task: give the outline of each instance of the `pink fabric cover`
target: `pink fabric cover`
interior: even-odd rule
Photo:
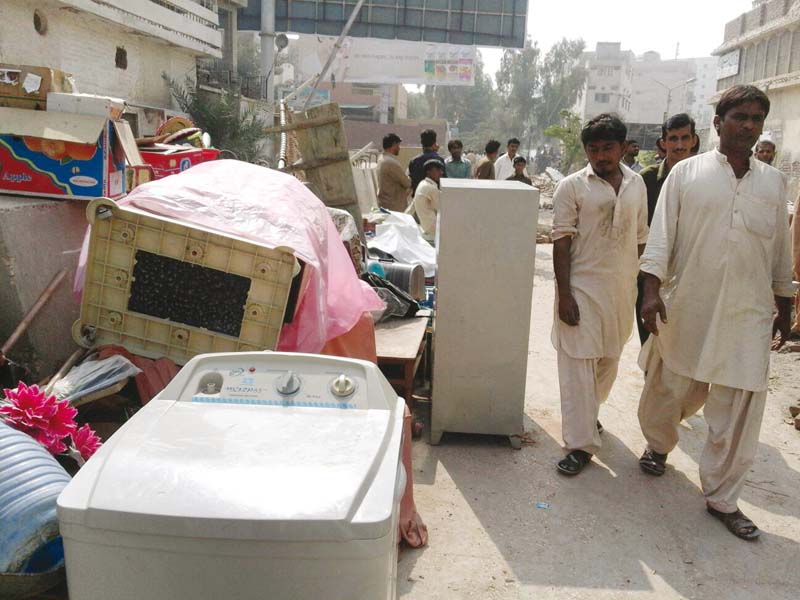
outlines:
[[[270,247],[289,246],[297,258],[306,264],[308,283],[298,304],[293,322],[283,326],[277,350],[319,353],[327,342],[351,330],[365,312],[383,309],[383,303],[367,284],[359,280],[346,250],[324,204],[295,177],[263,167],[235,160],[220,160],[200,164],[180,173],[139,186],[119,202],[155,214],[246,238]],[[88,244],[84,243],[75,291],[82,289]]]

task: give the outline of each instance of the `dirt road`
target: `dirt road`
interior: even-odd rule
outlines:
[[[534,443],[514,452],[505,439],[446,434],[439,448],[417,440],[414,447],[415,491],[418,509],[431,530],[428,548],[401,551],[399,586],[401,599],[553,599],[684,598],[716,600],[795,599],[800,595],[800,433],[787,423],[788,406],[800,396],[800,363],[797,354],[775,355],[770,393],[763,425],[759,452],[740,505],[764,530],[761,541],[753,544],[737,540],[705,512],[696,468],[707,430],[701,415],[684,422],[679,446],[670,457],[672,468],[659,480],[642,474],[636,462],[645,444],[635,415],[644,377],[636,365],[639,343],[632,339],[624,353],[617,382],[608,403],[601,410],[604,447],[592,467],[573,480],[558,476],[553,465],[561,457],[560,414],[555,352],[549,342],[553,296],[552,246],[538,248],[526,400],[526,427]]]

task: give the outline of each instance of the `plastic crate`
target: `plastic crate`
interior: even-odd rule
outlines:
[[[92,201],[87,208],[87,217],[92,226],[87,267],[79,320],[73,325],[73,337],[83,348],[111,344],[121,345],[133,354],[153,358],[168,357],[180,365],[200,353],[271,350],[277,345],[292,280],[300,266],[288,247],[268,248],[251,241],[179,222],[132,208],[123,208],[105,198]]]

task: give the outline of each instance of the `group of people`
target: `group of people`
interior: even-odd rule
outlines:
[[[499,180],[518,181],[531,186],[532,182],[527,172],[527,160],[518,153],[520,142],[516,137],[508,140],[505,153],[498,157],[501,146],[500,142],[493,140],[486,144],[484,157],[477,163],[474,154],[471,159],[464,155],[464,146],[460,140],[451,140],[447,145],[449,156],[445,159],[440,156],[436,131],[424,130],[420,137],[422,151],[409,162],[407,169],[403,167],[398,158],[402,141],[398,135],[391,133],[383,137],[383,155],[377,167],[379,205],[389,210],[414,214],[426,239],[432,240],[435,235],[437,217],[439,209],[440,183],[441,178]]]
[[[770,108],[769,98],[754,86],[734,86],[720,97],[713,123],[719,137],[718,148],[692,157],[698,142],[693,119],[682,113],[665,121],[659,142],[665,156],[660,163],[636,172],[626,127],[615,115],[602,114],[587,123],[580,134],[589,165],[561,181],[554,194],[553,240],[556,293],[552,340],[557,352],[565,457],[556,464],[560,473],[573,477],[583,471],[601,447],[600,405],[607,399],[615,380],[622,350],[630,337],[635,316],[642,344],[639,362],[646,376],[637,414],[647,445],[638,463],[648,475],[661,476],[667,471],[668,457],[679,442],[679,423],[703,408],[709,434],[698,467],[707,510],[740,539],[755,540],[761,532],[738,507],[738,500],[755,457],[767,393],[770,349],[778,349],[790,338],[793,289],[792,243],[787,212],[787,182],[779,171],[770,166],[764,143],[754,152]]]

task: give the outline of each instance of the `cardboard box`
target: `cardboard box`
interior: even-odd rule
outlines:
[[[218,159],[220,151],[216,149],[204,149],[177,145],[156,144],[140,150],[143,161],[153,167],[154,178],[158,179],[179,173],[200,163]]]
[[[126,193],[126,161],[131,166],[139,166],[143,163],[127,121],[113,121],[97,116],[67,114],[48,111],[38,112],[15,108],[0,108],[0,192],[46,197],[90,200],[99,197],[117,198]]]
[[[120,119],[125,109],[125,103],[122,99],[104,96],[58,92],[49,92],[47,96],[47,110],[56,112],[100,116],[113,120]]]
[[[43,67],[7,64],[0,64],[0,107],[20,108],[38,110],[47,110],[47,93],[52,92],[73,92],[74,88],[71,76],[59,70]]]

